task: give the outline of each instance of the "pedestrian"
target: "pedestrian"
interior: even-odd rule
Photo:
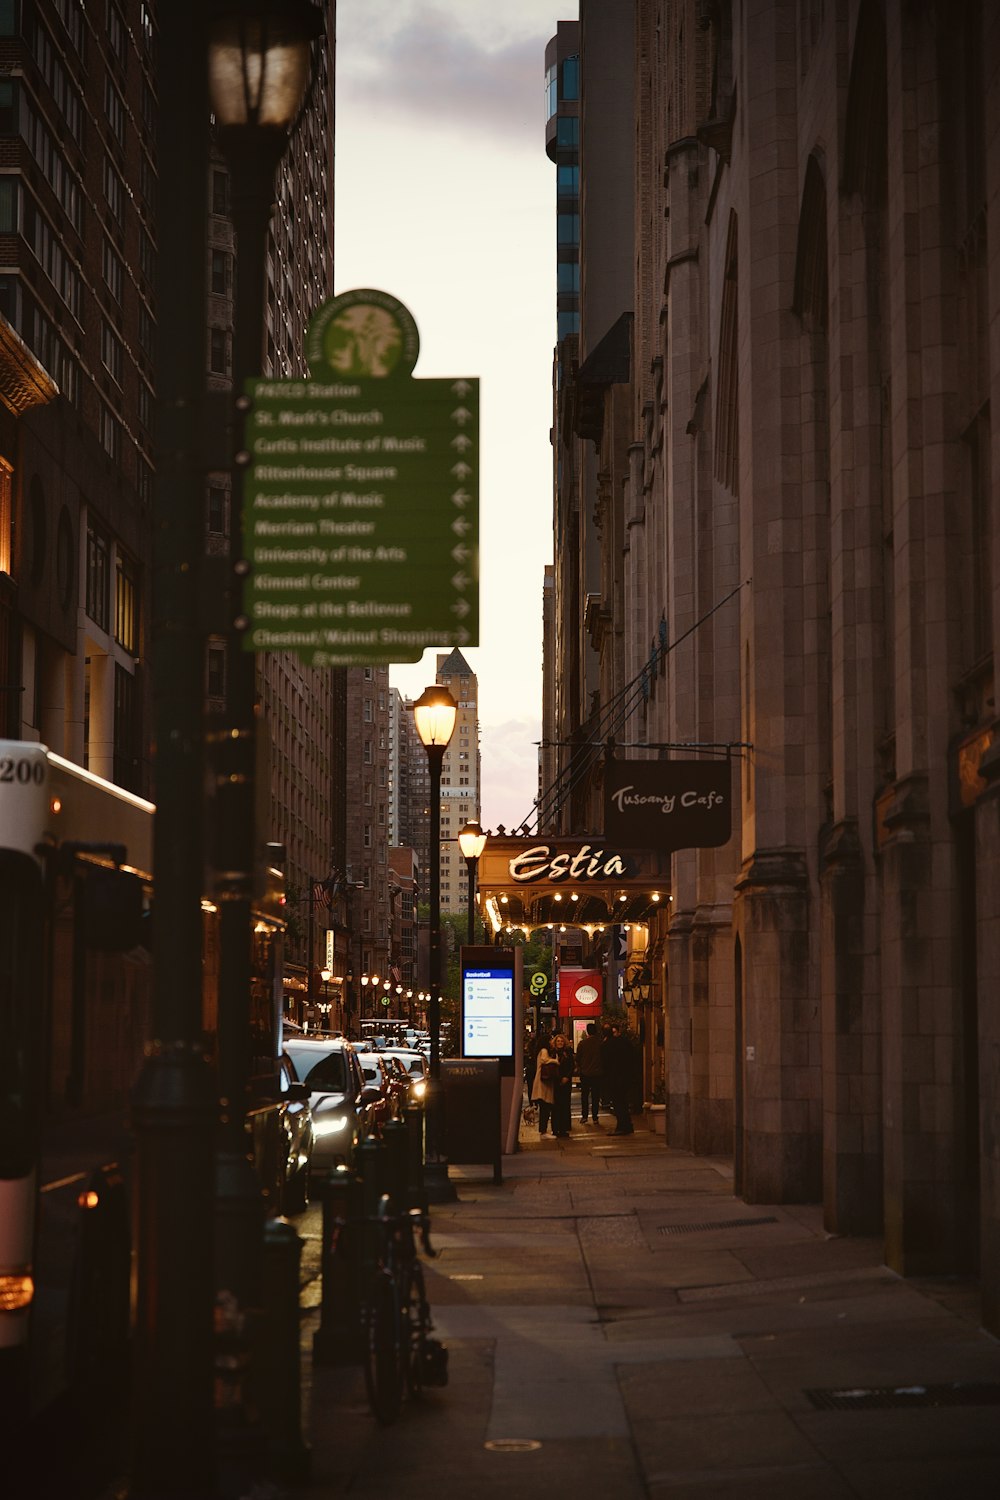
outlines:
[[[605,1048],[611,1039],[612,1031],[610,1022],[603,1022],[600,1029],[602,1065],[601,1095],[600,1102],[603,1109],[612,1112],[613,1108],[607,1069],[607,1064],[605,1060]]]
[[[555,1094],[555,1084],[558,1071],[558,1065],[554,1052],[554,1048],[550,1050],[547,1040],[542,1038],[536,1056],[535,1072],[531,1093],[531,1099],[538,1104],[538,1115],[539,1135],[544,1136],[549,1126]]]
[[[610,1039],[603,1046],[603,1061],[607,1085],[616,1119],[615,1135],[624,1135],[634,1133],[630,1109],[630,1096],[633,1062],[633,1050],[631,1040],[618,1024],[612,1023]]]
[[[599,1123],[598,1113],[603,1077],[602,1046],[596,1022],[589,1022],[576,1050],[576,1061],[580,1079],[581,1105],[581,1121],[585,1124],[588,1120],[588,1112],[595,1125]]]
[[[568,1138],[571,1127],[571,1104],[572,1086],[575,1069],[574,1054],[566,1036],[558,1032],[553,1039],[554,1055],[557,1066],[552,1119],[554,1134],[559,1138]]]

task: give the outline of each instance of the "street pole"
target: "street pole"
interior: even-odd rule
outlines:
[[[204,551],[203,510],[204,486],[201,421],[204,375],[205,248],[207,241],[208,105],[205,9],[193,0],[176,0],[160,9],[158,35],[158,154],[157,408],[152,595],[155,672],[153,678],[156,810],[154,829],[155,944],[152,1041],[132,1102],[135,1137],[135,1320],[128,1492],[134,1500],[197,1500],[215,1493],[213,1407],[212,1143],[217,1109],[215,1083],[202,1046],[203,741],[203,639],[199,614],[200,559]]]
[[[227,721],[214,732],[215,893],[220,912],[218,1067],[222,1111],[216,1185],[216,1262],[217,1326],[229,1349],[229,1383],[220,1433],[225,1484],[241,1496],[261,1470],[264,1440],[258,1397],[250,1386],[261,1378],[254,1359],[262,1311],[264,1263],[264,1199],[250,1159],[246,1126],[251,1068],[252,902],[258,847],[256,823],[256,661],[245,645],[244,581],[248,575],[243,519],[246,471],[250,463],[247,436],[250,403],[243,390],[247,380],[262,373],[267,237],[275,196],[275,174],[303,104],[311,69],[311,42],[323,25],[318,10],[300,0],[256,0],[252,6],[213,0],[210,33],[210,87],[218,141],[230,170],[230,214],[236,235],[236,286],[234,310],[232,381],[235,411],[229,553],[230,605],[227,626]]]
[[[430,876],[429,951],[429,989],[430,1070],[425,1097],[425,1188],[429,1202],[453,1201],[458,1196],[449,1180],[445,1144],[443,1092],[440,1077],[440,1002],[443,979],[440,897],[440,794],[443,759],[457,719],[458,705],[446,688],[437,685],[427,688],[413,706],[415,726],[427,753],[430,782],[429,834]]]

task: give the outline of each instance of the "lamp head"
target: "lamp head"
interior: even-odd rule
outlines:
[[[469,820],[459,832],[457,838],[463,856],[468,860],[478,860],[482,853],[488,837],[477,820]]]
[[[212,109],[221,128],[266,127],[287,134],[296,123],[308,91],[311,72],[311,43],[323,30],[322,14],[310,0],[217,0],[209,16],[209,87]]]
[[[447,688],[437,685],[428,687],[413,705],[414,720],[418,736],[425,748],[445,748],[452,737],[459,707]]]

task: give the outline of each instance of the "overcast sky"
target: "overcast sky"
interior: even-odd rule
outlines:
[[[455,0],[338,0],[335,250],[336,292],[371,286],[401,299],[417,322],[421,344],[415,377],[478,376],[481,382],[480,646],[464,651],[479,680],[482,735],[482,810],[484,827],[515,826],[528,816],[537,791],[537,743],[541,733],[541,606],[544,563],[552,562],[551,369],[555,332],[555,169],[545,156],[544,51],[558,20],[576,18],[576,0],[559,6],[535,0]],[[391,668],[392,683],[413,697],[434,680],[435,652],[420,665]]]

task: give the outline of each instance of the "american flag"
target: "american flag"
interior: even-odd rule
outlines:
[[[337,881],[331,876],[324,881],[315,881],[312,886],[313,903],[331,909],[337,890]]]

